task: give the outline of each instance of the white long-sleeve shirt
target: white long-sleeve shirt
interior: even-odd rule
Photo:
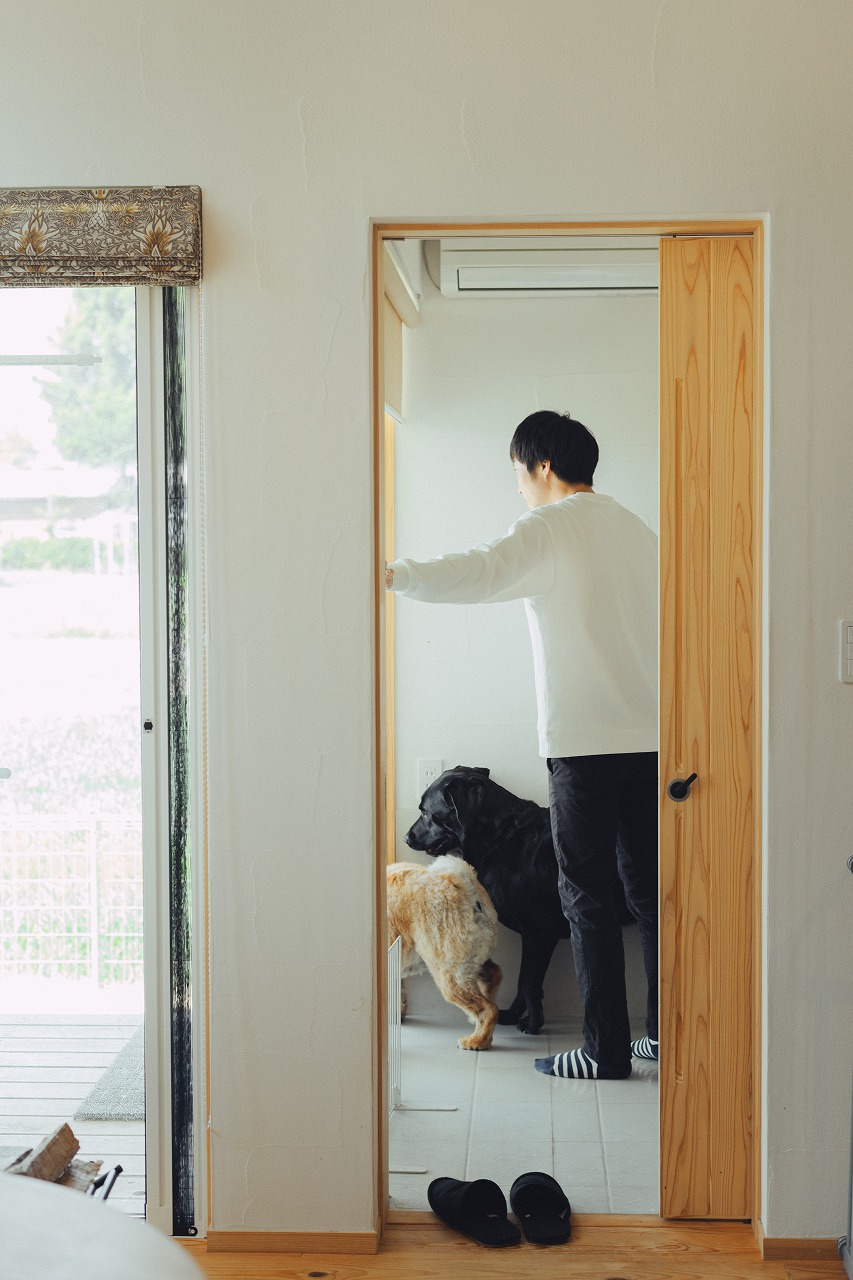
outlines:
[[[465,552],[422,562],[403,559],[393,562],[395,592],[425,602],[466,604],[495,603],[524,598],[532,642],[537,703],[540,755],[550,757],[655,751],[658,743],[658,574],[657,537],[642,520],[608,496],[584,491],[525,513],[504,536]]]

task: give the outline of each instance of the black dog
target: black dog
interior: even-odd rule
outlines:
[[[548,809],[514,795],[491,780],[487,769],[459,765],[443,773],[426,791],[420,801],[421,816],[404,837],[408,847],[434,855],[457,852],[475,868],[478,878],[492,900],[500,922],[522,936],[522,950],[517,992],[511,1006],[499,1014],[500,1024],[516,1024],[524,1033],[535,1034],[543,1029],[543,980],[558,940],[570,936],[570,926],[563,913],[559,896],[557,867]],[[634,922],[623,896],[621,909],[623,923]]]

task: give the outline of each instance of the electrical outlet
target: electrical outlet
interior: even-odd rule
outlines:
[[[443,771],[443,763],[441,759],[427,758],[417,760],[417,795],[419,800],[427,789],[440,775]]]

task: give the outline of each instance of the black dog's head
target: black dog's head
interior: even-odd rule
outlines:
[[[459,851],[465,856],[471,853],[471,839],[476,830],[489,774],[489,769],[459,765],[444,772],[425,792],[420,802],[421,815],[404,837],[408,847],[436,856],[453,851]]]

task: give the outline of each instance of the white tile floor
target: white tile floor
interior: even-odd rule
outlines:
[[[523,1171],[542,1170],[558,1179],[577,1213],[657,1213],[659,1203],[658,1064],[634,1062],[633,1075],[625,1081],[570,1081],[546,1076],[534,1070],[533,1060],[583,1044],[578,1022],[555,1024],[542,1036],[525,1037],[514,1028],[498,1027],[491,1050],[479,1053],[461,1051],[455,1044],[468,1025],[449,1005],[446,1010],[409,1016],[403,1028],[402,1108],[394,1112],[390,1126],[390,1208],[428,1209],[427,1186],[434,1177],[450,1176],[466,1180],[487,1176],[498,1183],[507,1195],[514,1179]],[[419,1109],[451,1106],[454,1110]]]

